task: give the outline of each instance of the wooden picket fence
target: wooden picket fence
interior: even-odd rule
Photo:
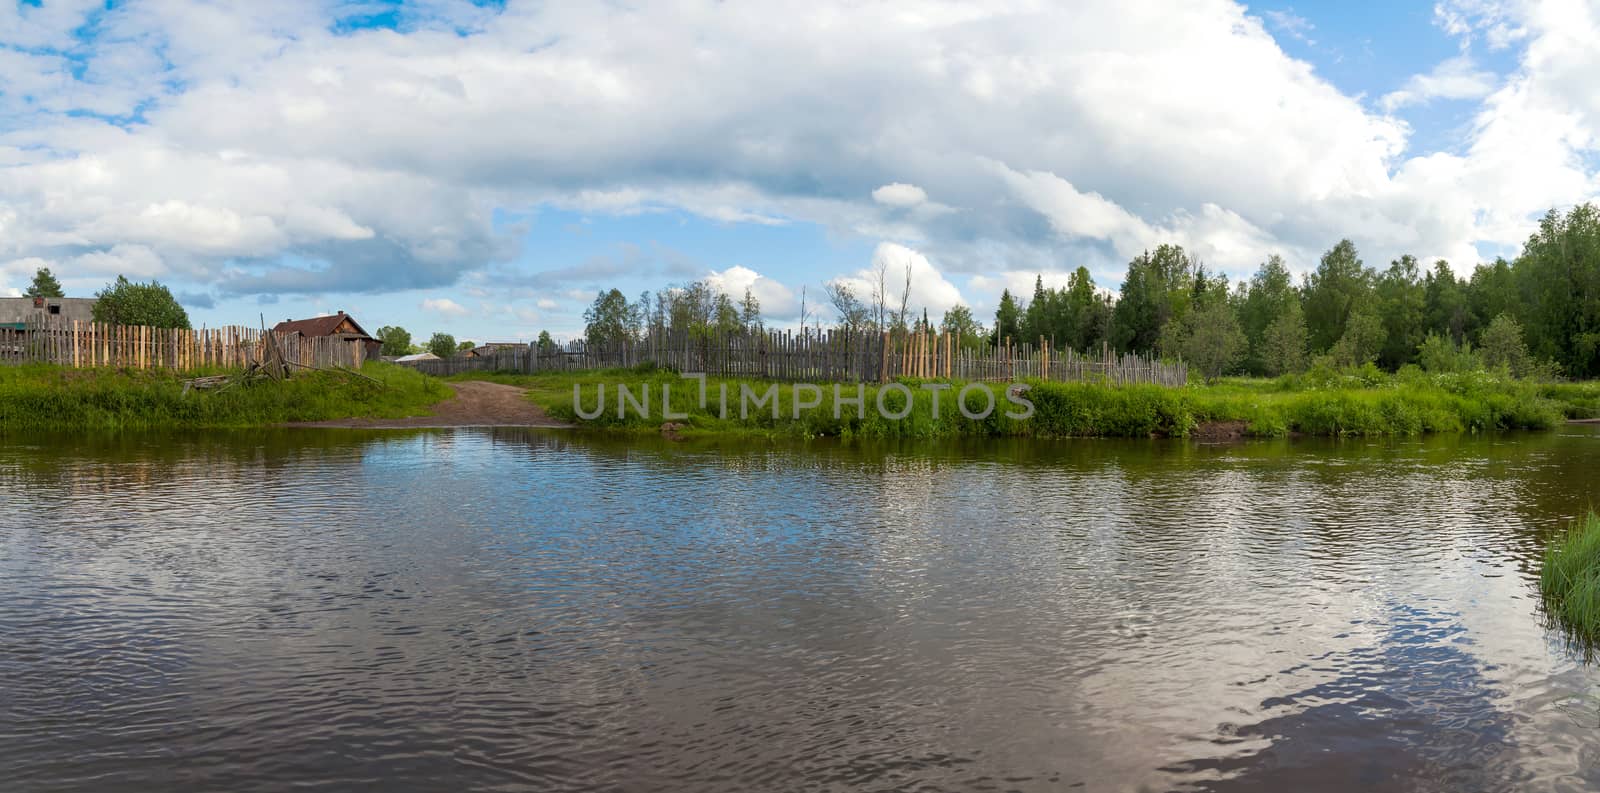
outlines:
[[[472,371],[504,371],[526,373],[582,371],[652,364],[682,372],[703,372],[709,375],[817,382],[884,382],[901,376],[988,381],[1014,381],[1025,378],[1059,381],[1089,381],[1115,384],[1144,383],[1178,386],[1187,383],[1187,366],[1181,362],[1163,361],[1149,355],[1115,352],[1103,347],[1098,355],[1053,349],[1046,339],[1039,345],[1013,344],[962,349],[951,335],[932,332],[895,333],[826,331],[816,332],[695,333],[656,330],[641,339],[594,345],[579,342],[543,351],[534,345],[501,349],[481,357],[454,356],[446,359],[408,363],[424,373],[441,377]]]
[[[56,320],[30,323],[22,330],[0,329],[0,365],[35,362],[87,368],[104,367],[190,371],[214,368],[246,368],[265,359],[265,330],[241,326],[183,330],[89,322]],[[308,367],[360,367],[366,358],[364,344],[335,337],[304,337],[297,334],[275,334],[286,360]]]

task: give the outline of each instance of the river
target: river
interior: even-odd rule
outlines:
[[[1541,619],[1534,582],[1545,538],[1600,497],[1600,428],[1571,426],[1552,433],[1397,440],[1290,440],[1213,446],[1177,440],[1010,442],[884,446],[616,440],[537,430],[358,431],[284,430],[196,435],[54,436],[0,439],[0,787],[7,791],[296,790],[754,791],[759,790],[1579,790],[1600,787],[1600,674]]]

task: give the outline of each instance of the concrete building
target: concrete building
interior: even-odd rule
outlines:
[[[22,330],[28,323],[52,320],[93,322],[93,308],[97,301],[93,298],[52,298],[8,297],[0,299],[0,329]]]

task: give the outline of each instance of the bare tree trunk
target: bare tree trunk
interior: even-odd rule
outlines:
[[[895,318],[895,322],[897,326],[903,329],[908,328],[907,318],[909,309],[909,294],[912,284],[912,274],[909,261],[905,268],[905,276],[904,285],[901,297],[899,309]]]
[[[880,261],[875,268],[876,281],[873,298],[875,303],[877,329],[880,333],[885,330],[887,315],[887,273],[888,265],[887,261]]]

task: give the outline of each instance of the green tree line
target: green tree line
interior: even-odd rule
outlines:
[[[736,300],[705,281],[697,281],[683,286],[664,289],[654,293],[645,290],[634,302],[618,289],[601,290],[585,313],[585,340],[591,344],[606,344],[622,340],[639,338],[650,328],[687,331],[693,334],[708,334],[714,332],[755,332],[765,328],[759,300],[747,289],[740,300]]]
[[[1407,254],[1379,269],[1365,264],[1352,241],[1340,240],[1297,285],[1282,257],[1270,256],[1249,279],[1230,286],[1225,277],[1211,276],[1178,245],[1162,245],[1131,260],[1118,296],[1098,292],[1085,269],[1079,267],[1064,288],[1048,289],[1038,280],[1031,301],[1003,292],[987,343],[1048,341],[1058,348],[1095,349],[1104,344],[1116,349],[1184,357],[1210,378],[1222,374],[1274,375],[1299,371],[1320,360],[1337,367],[1356,367],[1371,363],[1393,371],[1410,363],[1436,370],[1482,365],[1503,366],[1520,376],[1560,372],[1574,378],[1600,377],[1600,212],[1586,203],[1564,213],[1548,212],[1515,259],[1478,264],[1468,276],[1459,278],[1443,259],[1426,266]]]

